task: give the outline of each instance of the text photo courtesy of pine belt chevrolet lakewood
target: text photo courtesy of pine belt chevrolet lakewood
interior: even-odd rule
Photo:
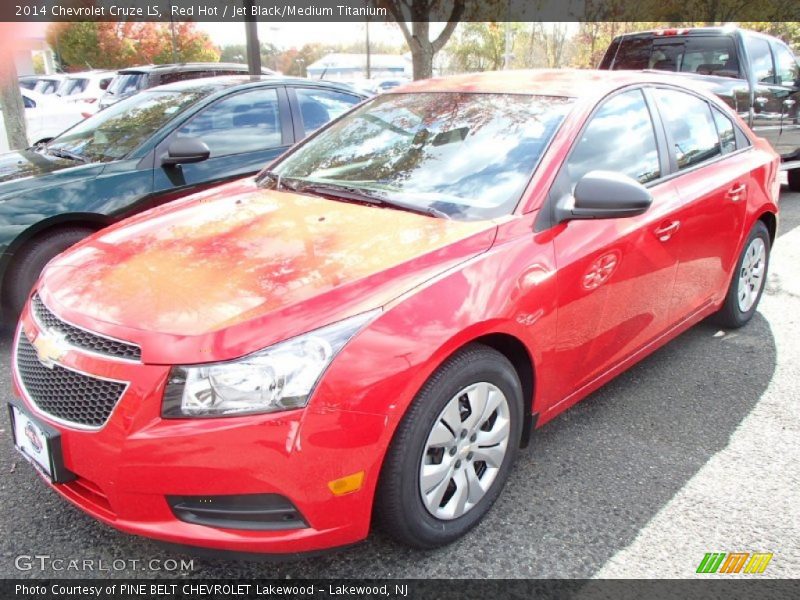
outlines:
[[[346,545],[366,538],[373,521],[402,543],[424,549],[450,543],[478,524],[501,492],[518,451],[542,425],[695,323],[711,315],[728,328],[747,324],[759,304],[776,229],[779,157],[718,97],[689,89],[673,74],[542,70],[487,73],[415,82],[369,100],[295,146],[257,176],[221,185],[140,214],[90,237],[48,264],[21,316],[14,343],[13,370],[17,397],[9,408],[16,443],[52,488],[86,513],[120,530],[178,544],[244,552],[293,553]]]
[[[87,236],[120,219],[164,203],[208,185],[254,173],[294,143],[367,97],[340,85],[298,78],[242,75],[188,80],[148,89],[120,101],[81,122],[47,142],[22,151],[0,154],[0,298],[5,320],[14,322],[44,265],[57,254]]]

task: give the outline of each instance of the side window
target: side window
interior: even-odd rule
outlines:
[[[28,96],[23,94],[23,100],[24,108],[34,108],[36,107],[36,103],[33,99]]]
[[[566,165],[571,187],[586,173],[593,170],[605,170],[623,173],[644,184],[660,177],[659,159],[652,120],[641,90],[634,90],[618,94],[607,100],[593,116],[572,151]]]
[[[112,78],[105,78],[100,80],[99,85],[99,89],[105,91],[108,87],[112,80]]]
[[[722,154],[726,154],[736,150],[736,137],[734,127],[732,120],[716,108],[712,108],[713,117],[715,122],[721,145]]]
[[[282,146],[281,122],[279,113],[278,96],[275,88],[254,90],[233,95],[218,101],[202,111],[178,130],[178,136],[189,136],[198,137],[209,146],[213,157],[249,152]]]
[[[295,89],[305,133],[309,134],[345,112],[361,101],[358,97],[348,94],[329,90],[306,88],[297,88]]]
[[[710,159],[721,154],[720,139],[708,103],[704,100],[697,97],[680,91],[664,89],[655,89],[654,94],[658,103],[660,112],[671,139],[674,155],[679,169],[685,169]]]
[[[745,39],[745,43],[755,80],[762,83],[774,83],[774,70],[771,52],[767,41],[760,38],[747,36]]]
[[[775,44],[773,48],[775,52],[775,57],[777,76],[777,83],[787,87],[798,87],[798,80],[800,80],[800,73],[798,73],[798,62],[789,49],[780,44]]]

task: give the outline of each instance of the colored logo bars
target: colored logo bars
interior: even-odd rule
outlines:
[[[710,574],[716,573],[723,574],[731,574],[743,572],[749,574],[758,574],[763,573],[766,569],[773,556],[773,553],[754,553],[741,552],[737,553],[706,553],[696,570],[697,573]]]

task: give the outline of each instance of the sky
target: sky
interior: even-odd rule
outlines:
[[[365,23],[340,22],[336,23],[327,22],[283,23],[258,22],[259,41],[270,42],[282,50],[292,47],[299,48],[305,44],[316,42],[338,44],[365,39]],[[244,43],[244,23],[197,22],[197,28],[208,33],[213,43],[222,46]],[[370,40],[387,42],[396,45],[404,44],[404,39],[397,25],[393,23],[370,23]]]

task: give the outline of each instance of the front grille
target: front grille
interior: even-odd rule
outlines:
[[[139,361],[141,357],[141,351],[138,346],[99,335],[74,326],[61,320],[48,309],[42,301],[38,294],[35,294],[31,301],[33,316],[42,329],[60,333],[68,344],[74,347],[98,354],[121,359]]]
[[[125,391],[127,384],[120,382],[103,380],[67,369],[56,364],[49,368],[40,362],[35,349],[22,331],[19,336],[16,353],[17,371],[21,382],[28,397],[42,412],[67,422],[90,427],[99,427],[104,424]]]

